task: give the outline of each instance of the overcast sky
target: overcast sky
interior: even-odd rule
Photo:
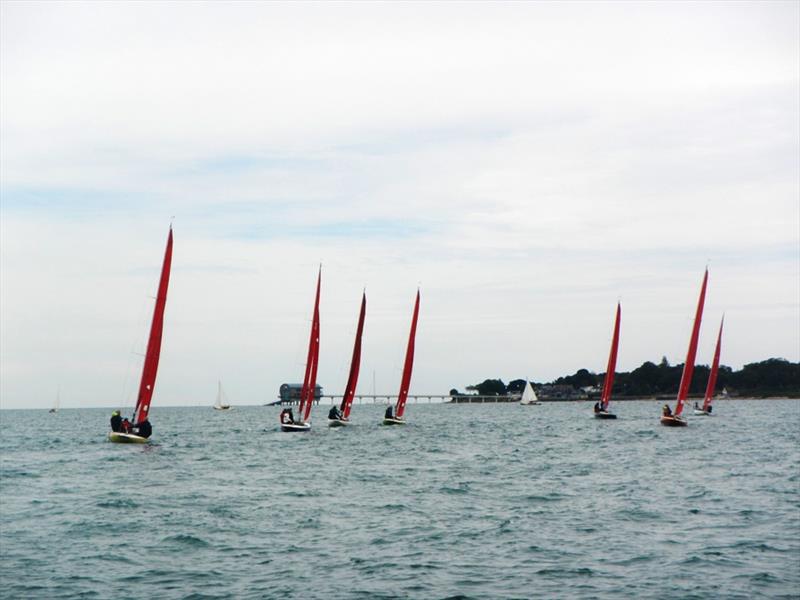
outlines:
[[[155,405],[213,404],[219,378],[232,404],[259,404],[275,398],[281,383],[302,381],[317,268],[322,263],[320,383],[327,394],[343,392],[363,287],[368,297],[360,391],[397,394],[416,287],[422,292],[412,393],[442,393],[490,378],[548,381],[581,368],[604,372],[617,300],[623,303],[618,371],[631,370],[647,360],[683,363],[704,268],[709,264],[709,288],[697,362],[710,363],[719,320],[726,313],[722,362],[735,368],[771,357],[800,361],[800,2],[560,3],[109,3],[3,2],[0,7],[0,407],[49,407],[60,387],[62,407],[133,406],[170,219],[174,216],[175,247]]]

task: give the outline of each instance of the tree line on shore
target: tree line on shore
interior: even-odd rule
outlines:
[[[800,397],[800,362],[793,363],[781,358],[772,358],[759,362],[747,364],[740,370],[734,371],[731,367],[720,365],[716,386],[716,392],[726,389],[731,395],[754,397],[781,396]],[[658,365],[648,361],[630,372],[616,372],[614,380],[612,395],[618,397],[646,397],[677,393],[683,370],[683,363],[672,366],[664,356]],[[580,368],[575,374],[560,377],[551,382],[531,382],[534,387],[555,386],[570,386],[577,390],[584,390],[591,396],[599,392],[603,384],[605,373],[596,373]],[[482,382],[467,387],[466,392],[486,396],[516,395],[521,393],[525,385],[525,379],[512,380],[507,386],[499,379],[487,379]],[[690,395],[702,395],[705,391],[711,367],[704,365],[696,365],[689,391]],[[457,389],[450,389],[450,395],[462,395]]]

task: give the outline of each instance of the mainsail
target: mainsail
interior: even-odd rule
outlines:
[[[350,372],[343,397],[341,406],[342,418],[348,419],[350,413],[357,384],[360,366],[362,337],[365,317],[366,303],[365,291],[362,296],[362,300],[350,368]]]
[[[298,412],[302,422],[307,422],[309,418],[315,395],[319,350],[320,326],[319,309],[321,277],[321,266],[317,277],[318,278],[309,344],[308,354],[305,373]]]
[[[615,373],[620,327],[621,308],[620,303],[618,303],[615,323],[611,346],[601,398],[601,410],[607,411],[610,401]]]
[[[147,421],[159,363],[164,316],[171,265],[173,241],[172,227],[170,227],[156,300],[154,312],[145,358],[144,364],[134,415],[134,423],[137,424]]]
[[[724,315],[723,317],[720,326],[712,365],[706,390],[702,410],[707,413],[712,403],[715,389],[719,366],[721,347],[721,340],[724,322]]]
[[[706,269],[704,276],[694,322],[689,346],[680,384],[674,416],[679,416],[683,409],[688,394],[693,372],[698,342],[708,278],[708,269]]]
[[[418,289],[417,293],[405,359],[400,389],[396,406],[395,415],[396,419],[401,419],[403,415],[408,394],[413,366],[416,330],[419,310],[420,298],[420,293]]]

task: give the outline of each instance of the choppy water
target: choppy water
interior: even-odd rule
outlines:
[[[382,406],[356,406],[353,428],[329,430],[324,424],[327,407],[318,407],[312,434],[284,434],[277,431],[278,408],[240,407],[225,413],[206,408],[153,408],[154,444],[145,446],[106,443],[108,410],[5,411],[1,414],[0,595],[11,598],[639,598],[797,598],[800,593],[800,401],[729,401],[719,403],[717,417],[692,419],[688,428],[674,429],[658,425],[659,402],[616,403],[617,422],[591,419],[591,404],[499,405],[409,405],[407,428],[380,428]]]

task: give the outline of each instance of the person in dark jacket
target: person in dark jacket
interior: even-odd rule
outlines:
[[[384,418],[389,419],[393,419],[393,416],[392,405],[388,405],[386,410],[385,413]]]
[[[330,410],[328,416],[329,420],[341,420],[342,416],[342,414],[337,405],[333,405]]]
[[[666,417],[670,417],[672,416],[672,412],[670,408],[666,403],[663,407],[662,411],[662,415]]]
[[[111,428],[113,432],[120,432],[122,429],[122,419],[120,413],[120,411],[116,410],[112,414],[110,421]]]

